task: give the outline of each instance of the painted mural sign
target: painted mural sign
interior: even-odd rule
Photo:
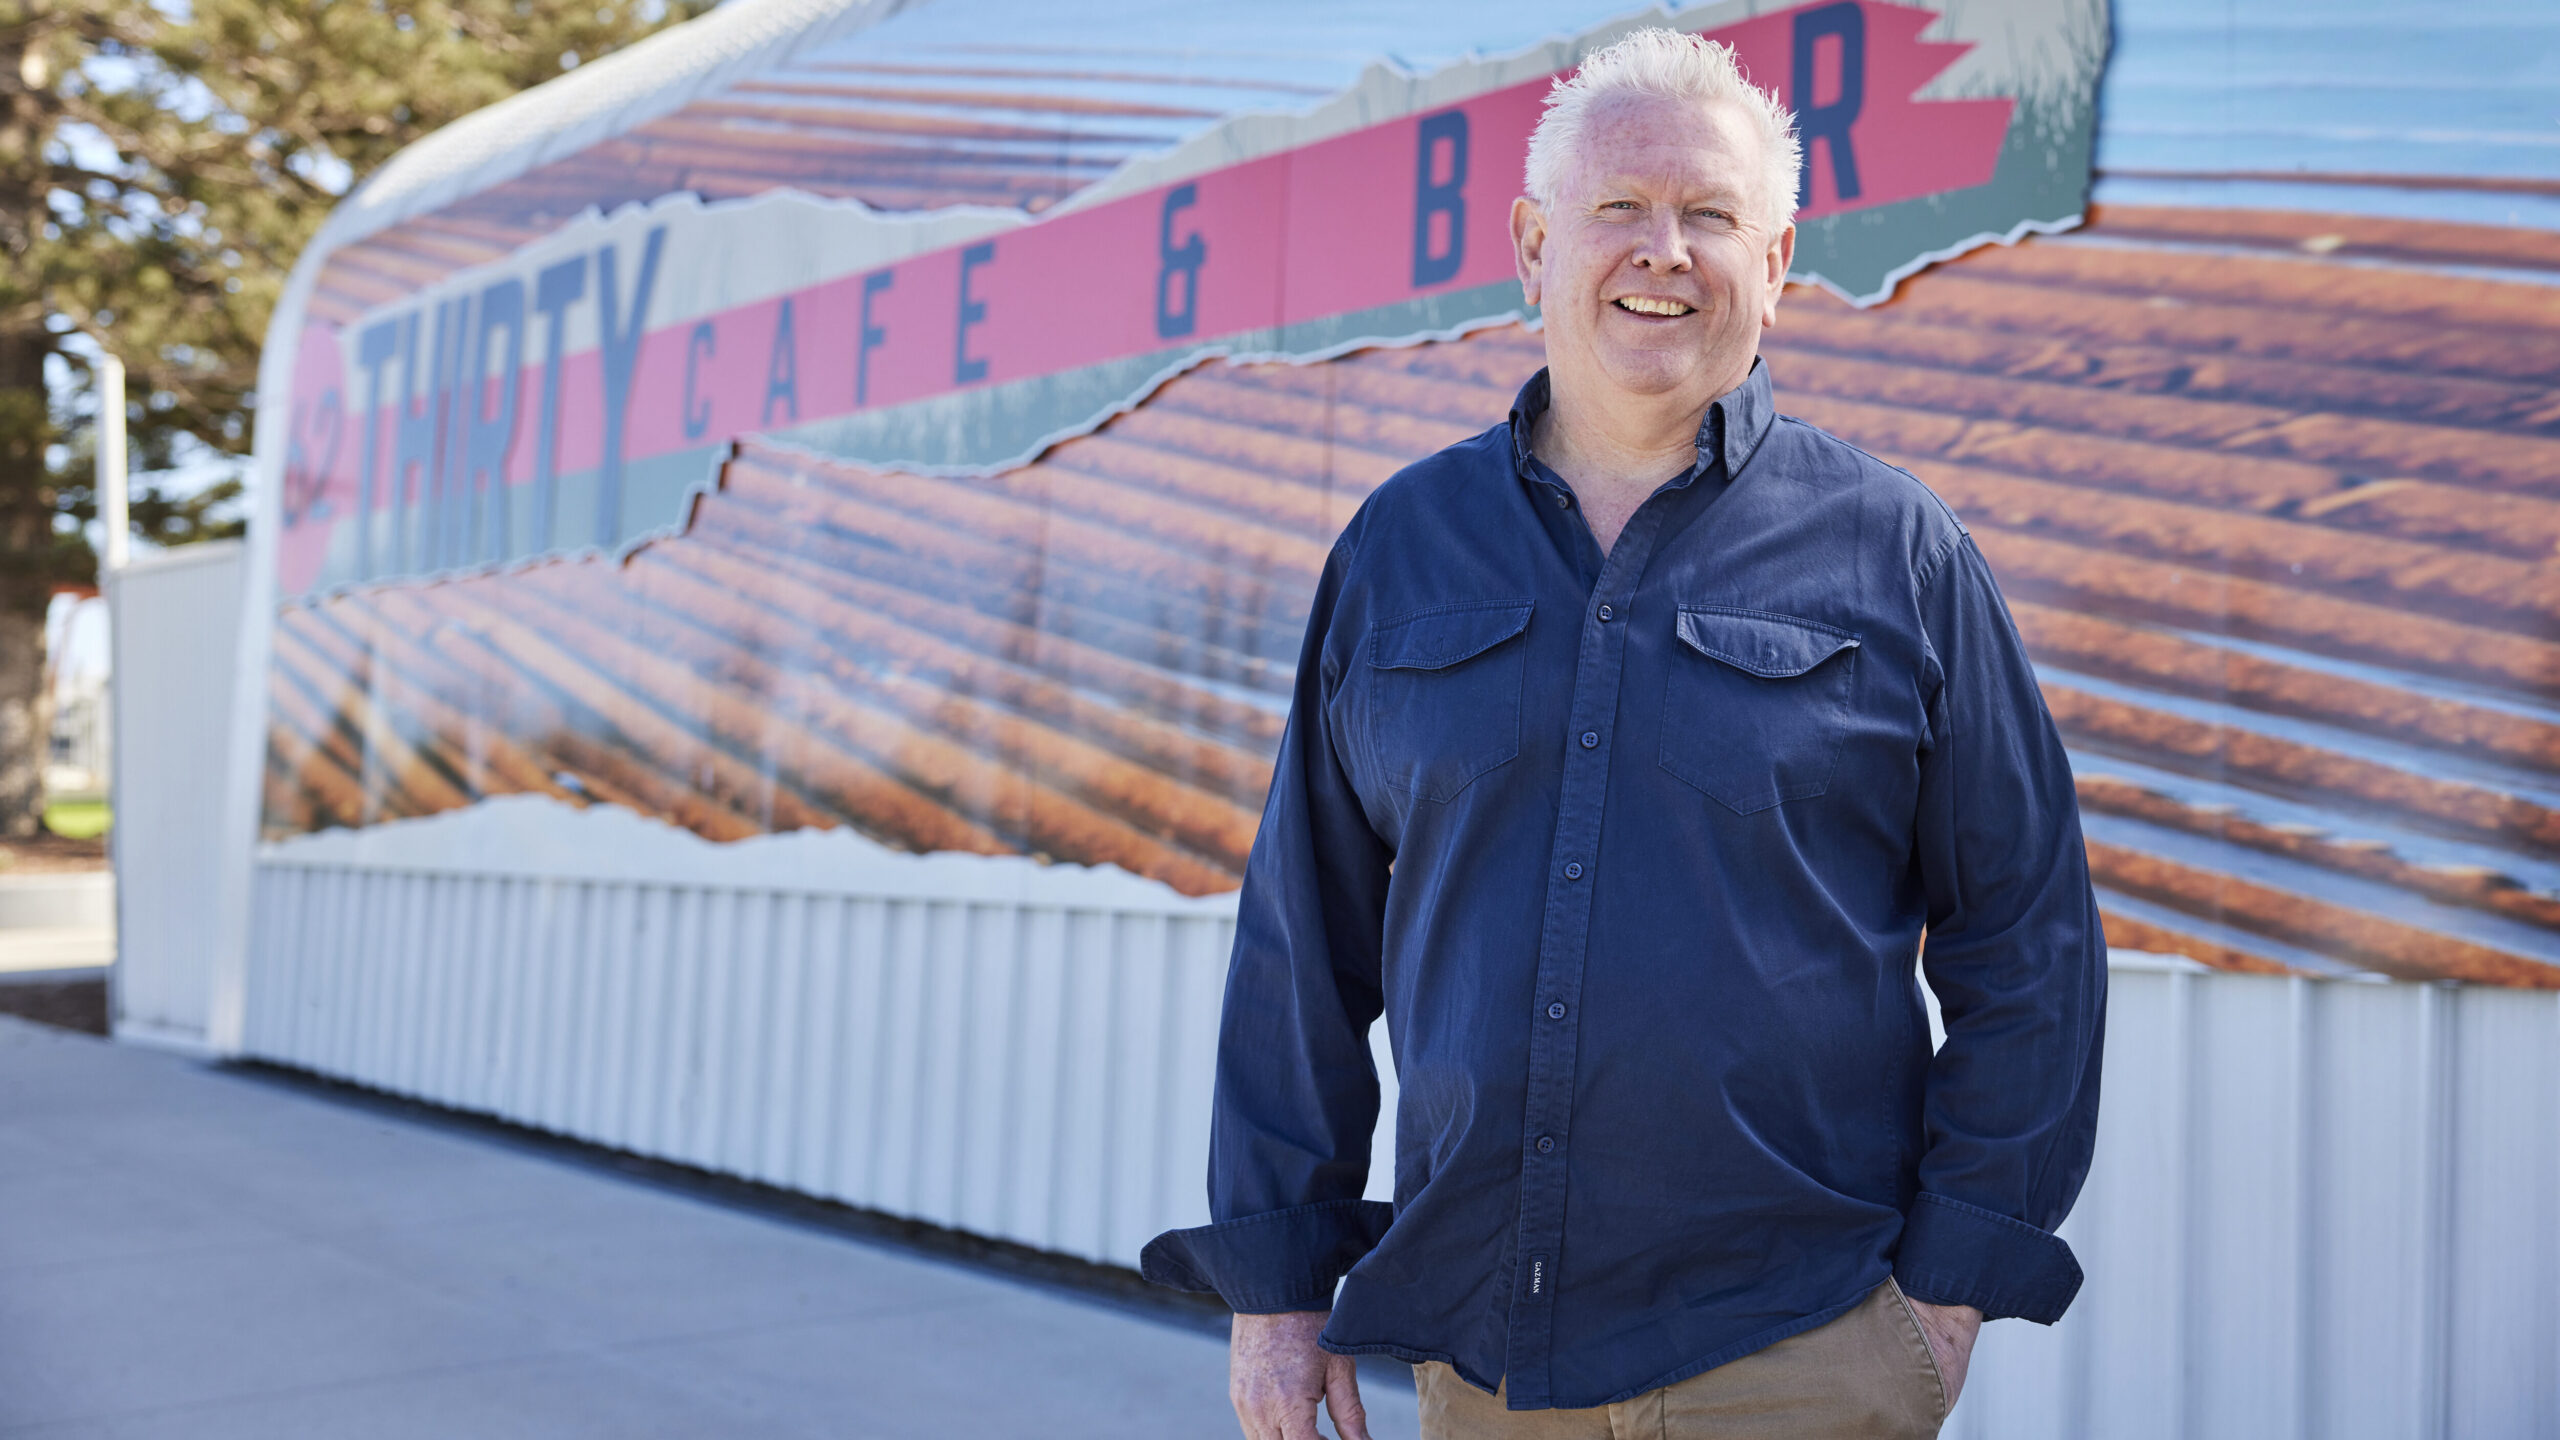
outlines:
[[[1375,64],[1347,92],[1295,115],[1237,114],[1041,209],[950,206],[898,214],[784,185],[710,202],[685,189],[594,210],[494,261],[440,277],[344,323],[310,322],[299,340],[279,579],[287,595],[591,547],[610,550],[673,527],[739,436],[926,474],[984,473],[1020,463],[1138,401],[1160,380],[1210,356],[1316,357],[1523,317],[1506,231],[1528,135],[1553,76],[1638,20],[1623,20],[1527,52],[1410,75]],[[1929,259],[2077,221],[2084,197],[2104,16],[2065,0],[1933,8],[1871,0],[1820,0],[1786,8],[1737,2],[1682,12],[1674,22],[1734,44],[1750,73],[1794,105],[1805,140],[1798,277],[1871,302]]]
[[[495,176],[325,254],[276,339],[293,350],[263,780],[264,833],[280,859],[446,864],[625,878],[788,863],[897,895],[1149,897],[1211,907],[1237,884],[1267,786],[1307,604],[1332,539],[1367,495],[1403,465],[1499,420],[1542,349],[1511,272],[1502,224],[1544,86],[1643,16],[1565,0],[1178,8],[1114,51],[1110,0],[936,0],[790,47],[532,170]],[[2410,189],[2389,217],[2121,203],[2082,221],[2108,15],[2098,0],[1737,0],[1671,17],[1728,41],[1797,107],[1808,141],[1797,287],[1762,342],[1782,408],[1916,474],[1959,511],[2000,579],[2071,757],[2110,942],[2240,968],[2560,986],[2560,436],[2560,257],[2547,230],[2447,220],[2444,184]],[[2111,81],[2153,135],[2191,102],[2157,65]]]

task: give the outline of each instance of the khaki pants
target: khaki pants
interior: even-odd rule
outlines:
[[[1665,1388],[1600,1408],[1511,1412],[1500,1395],[1487,1396],[1439,1361],[1416,1366],[1423,1440],[1802,1440],[1928,1440],[1938,1434],[1948,1409],[1936,1362],[1900,1289],[1890,1278],[1854,1309],[1826,1324]]]

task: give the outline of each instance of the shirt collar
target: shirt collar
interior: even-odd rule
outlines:
[[[1766,361],[1757,357],[1745,381],[1713,402],[1703,418],[1695,439],[1698,467],[1672,485],[1685,486],[1721,459],[1727,480],[1738,474],[1765,436],[1775,417],[1772,386]],[[1533,461],[1531,443],[1535,421],[1552,400],[1548,372],[1543,366],[1523,385],[1510,412],[1510,433],[1515,469],[1522,478],[1544,484]]]

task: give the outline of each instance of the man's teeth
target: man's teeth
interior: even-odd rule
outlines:
[[[1635,313],[1651,315],[1674,317],[1691,313],[1692,307],[1680,302],[1649,297],[1632,296],[1623,297],[1616,301],[1618,305]]]

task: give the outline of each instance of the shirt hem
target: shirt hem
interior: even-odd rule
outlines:
[[[1635,1386],[1600,1399],[1570,1404],[1557,1399],[1541,1409],[1592,1409],[1620,1403],[1675,1384],[1831,1322],[1857,1308],[1874,1289],[1870,1287],[1849,1300],[1772,1327]],[[1341,1343],[1319,1337],[1319,1346],[1329,1353],[1347,1356],[1383,1354],[1414,1364],[1436,1362],[1449,1365],[1460,1377],[1486,1393],[1496,1393],[1498,1383],[1488,1383],[1450,1355],[1387,1342]]]
[[[1319,1336],[1318,1345],[1328,1353],[1350,1357],[1366,1355],[1386,1355],[1414,1365],[1435,1362],[1447,1365],[1464,1380],[1489,1394],[1496,1392],[1496,1384],[1487,1383],[1452,1356],[1441,1352],[1422,1350],[1387,1342],[1351,1344],[1338,1343]]]

